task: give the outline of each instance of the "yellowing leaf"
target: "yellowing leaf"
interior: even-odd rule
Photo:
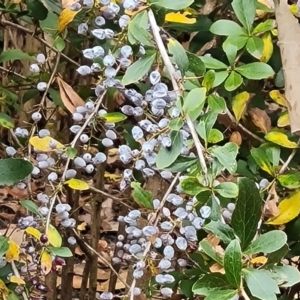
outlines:
[[[64,145],[49,136],[48,136],[41,138],[37,136],[34,136],[29,139],[29,143],[39,151],[48,152],[54,151],[56,149],[60,149],[64,148]],[[56,148],[52,148],[48,145],[51,140],[55,142],[53,143],[56,143]]]
[[[1,295],[4,299],[9,295],[9,291],[4,282],[0,279],[0,297]]]
[[[258,0],[258,2],[262,3],[262,4],[271,9],[272,8],[274,8],[274,4],[273,0]],[[263,18],[267,13],[266,11],[262,10],[256,10],[256,14],[259,18]]]
[[[18,260],[19,258],[19,247],[16,243],[11,240],[9,240],[9,246],[8,251],[7,249],[5,256],[6,254],[6,259],[9,263],[10,262],[14,260]]]
[[[269,141],[279,145],[286,148],[297,148],[298,146],[296,142],[290,141],[286,135],[284,133],[276,131],[271,131],[273,132],[270,132],[265,135],[265,139]]]
[[[289,5],[289,8],[292,13],[296,15],[298,14],[298,9],[297,4],[293,4]]]
[[[79,231],[83,231],[86,230],[87,223],[85,222],[82,223],[77,226],[77,230]]]
[[[88,190],[89,188],[88,184],[84,181],[78,179],[72,178],[65,182],[65,184],[66,184],[71,188],[75,190],[80,190],[80,191],[84,190]]]
[[[48,238],[49,243],[54,247],[61,247],[62,243],[62,238],[58,231],[57,230],[53,225],[49,224],[49,225],[48,229],[46,233]]]
[[[288,107],[288,103],[284,95],[279,92],[281,91],[277,90],[273,90],[269,92],[269,95],[273,101],[282,106],[287,107]]]
[[[117,180],[121,178],[121,176],[117,174],[113,174],[108,172],[105,172],[104,176],[107,178],[111,179],[112,180]]]
[[[61,11],[61,12],[58,19],[58,27],[57,25],[58,32],[62,32],[69,23],[72,22],[77,13],[82,10],[72,10],[68,8],[66,8]]]
[[[172,12],[165,15],[165,21],[169,22],[173,22],[187,24],[193,24],[197,21],[196,20],[195,18],[189,18],[187,17],[192,15],[190,12],[186,11],[182,12],[184,13],[176,12]]]
[[[25,230],[26,233],[36,238],[36,239],[40,239],[41,233],[40,231],[35,228],[31,227],[27,227]]]
[[[264,33],[261,38],[263,42],[263,48],[262,53],[260,59],[261,62],[269,62],[267,61],[271,58],[273,51],[273,46],[272,37],[270,32],[266,32],[268,33]]]
[[[44,275],[46,275],[51,271],[52,267],[52,259],[50,254],[44,249],[42,253],[41,258],[40,264]]]
[[[268,260],[267,257],[263,256],[259,256],[251,259],[251,264],[257,264],[264,265],[267,261]]]
[[[232,109],[233,111],[237,122],[239,122],[239,121],[242,117],[243,116],[246,109],[251,96],[250,95],[248,92],[241,92],[233,97],[232,102]]]
[[[277,126],[279,127],[283,127],[288,126],[290,125],[289,114],[288,116],[288,111],[286,111],[282,113],[279,117],[277,121]]]
[[[24,285],[25,283],[25,281],[21,278],[14,275],[13,274],[10,278],[10,282],[13,283],[15,283],[20,285]]]
[[[142,5],[141,7],[140,5],[138,9],[133,11],[131,10],[125,9],[124,12],[125,14],[132,17],[134,16],[142,10],[147,9],[145,8],[149,7],[149,5]]]
[[[274,225],[278,225],[285,224],[297,217],[300,211],[300,191],[296,191],[298,192],[291,193],[288,197],[284,199],[279,203],[278,208],[279,214],[274,217],[272,217],[265,222],[267,224]]]

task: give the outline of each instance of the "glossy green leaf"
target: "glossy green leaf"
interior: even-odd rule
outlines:
[[[256,1],[254,0],[233,0],[231,4],[235,14],[238,19],[247,31],[249,34],[251,31],[252,25],[254,21],[255,17],[256,5]]]
[[[230,92],[235,90],[242,84],[243,80],[241,75],[234,71],[233,70],[227,78],[224,84],[225,89]]]
[[[202,83],[202,86],[206,88],[207,91],[209,91],[212,87],[215,80],[215,71],[213,70],[208,70],[204,75]]]
[[[232,299],[236,294],[237,296],[237,290],[229,289],[223,289],[219,290],[211,290],[207,296],[206,295],[205,300],[217,300],[215,299],[221,300],[225,300]]]
[[[225,244],[229,244],[231,241],[235,239],[235,235],[233,230],[229,225],[225,224],[218,220],[219,221],[212,221],[206,225],[205,225],[204,229],[210,231],[214,234],[216,235],[216,237],[223,241]]]
[[[220,70],[229,68],[228,67],[228,66],[222,62],[212,57],[208,56],[201,56],[200,58],[204,63],[206,68],[211,69]]]
[[[261,270],[249,268],[245,269],[243,269],[243,272],[244,278],[248,287],[248,288],[253,296],[259,299],[264,300],[277,300],[276,294],[280,293],[279,289],[276,283],[268,274],[265,270]]]
[[[171,0],[149,0],[149,3],[152,4],[168,9],[173,10],[181,10],[188,7],[189,6],[195,1],[193,0],[179,0],[181,1],[175,0],[177,1]]]
[[[54,43],[53,43],[55,48],[60,52],[61,52],[65,49],[66,45],[65,41],[62,37],[58,36],[57,36],[54,41]]]
[[[179,131],[172,131],[170,134],[171,141],[172,143],[170,147],[165,147],[161,146],[156,158],[156,165],[158,169],[163,169],[168,167],[175,162],[177,158],[180,154],[183,144],[183,140],[182,133]]]
[[[202,240],[199,244],[199,250],[204,253],[216,262],[217,262],[221,265],[223,265],[223,258],[217,254],[217,253],[209,242],[205,240]]]
[[[9,241],[8,237],[4,236],[0,236],[0,258],[2,258],[4,254],[5,254],[9,247]]]
[[[261,57],[263,49],[263,42],[261,38],[259,37],[253,36],[248,39],[246,46],[247,51],[254,57],[258,59]]]
[[[54,255],[61,257],[72,257],[73,255],[72,251],[67,247],[52,247],[50,246],[46,248]]]
[[[10,186],[19,181],[25,178],[31,173],[33,169],[33,165],[28,161],[23,159],[13,158],[9,158],[5,159],[0,159],[0,186],[6,186],[4,185]]]
[[[25,208],[32,213],[38,216],[40,216],[40,211],[39,213],[38,206],[31,200],[20,200],[19,203]]]
[[[0,56],[0,63],[8,61],[21,60],[32,60],[35,58],[33,57],[19,49],[9,49],[11,50],[6,50],[1,53]]]
[[[192,72],[197,76],[200,76],[204,74],[205,72],[205,66],[203,62],[200,57],[190,52],[186,51],[186,54],[188,58],[189,64],[188,70]]]
[[[226,109],[227,108],[226,103],[223,97],[218,96],[214,95],[210,95],[207,97],[207,101],[210,108],[214,111],[218,113],[225,113]]]
[[[154,54],[148,56],[144,56],[136,61],[128,67],[122,79],[122,84],[124,85],[128,85],[131,83],[135,83],[139,81],[151,68],[155,60],[156,56],[155,52]]]
[[[254,63],[245,64],[241,66],[235,68],[235,70],[243,76],[249,79],[258,80],[267,78],[272,76],[275,74],[272,68],[272,67],[265,63],[261,62],[252,62]]]
[[[9,129],[13,129],[15,127],[13,119],[9,116],[7,114],[3,113],[0,112],[0,127],[1,127]]]
[[[132,181],[131,184],[132,192],[131,194],[135,202],[141,206],[146,208],[153,209],[152,200],[152,196],[150,192],[141,187],[140,183]]]
[[[239,241],[235,239],[230,242],[230,243],[226,248],[224,258],[224,264],[225,274],[228,280],[234,287],[239,288],[241,279],[242,261],[242,254],[240,245]]]
[[[66,155],[71,159],[74,159],[77,153],[77,149],[72,147],[67,147],[65,150]]]
[[[229,72],[227,71],[218,71],[216,72],[215,73],[215,79],[213,83],[212,88],[216,87],[222,84],[226,79],[229,75]]]
[[[223,49],[226,55],[230,65],[234,64],[235,59],[236,59],[238,48],[237,46],[233,44],[228,42],[226,43],[224,42],[222,46]]]
[[[123,121],[127,119],[127,116],[125,114],[118,112],[110,112],[106,114],[100,117],[104,119],[105,119],[106,122],[111,123],[117,123]]]
[[[236,157],[238,152],[238,148],[237,144],[230,142],[229,142],[223,146],[219,146],[215,147],[211,150],[212,154],[217,158],[221,165],[222,165],[232,174],[236,171],[237,167]]]
[[[288,170],[290,171],[286,171],[285,174],[279,174],[277,178],[281,185],[289,189],[295,189],[300,187],[300,172],[295,170]]]
[[[262,34],[268,31],[270,31],[276,27],[276,23],[273,18],[272,20],[271,18],[263,22],[261,22],[253,29],[252,34],[253,35],[258,34]]]
[[[208,136],[207,140],[209,144],[210,143],[215,144],[223,140],[224,138],[223,133],[219,130],[215,128],[212,128],[209,133]]]
[[[277,281],[281,288],[284,288],[291,287],[296,284],[300,282],[300,272],[295,267],[287,265],[283,265],[285,266],[273,266],[269,271],[270,277]]]
[[[171,171],[172,172],[180,172],[188,170],[188,168],[189,168],[194,165],[198,162],[198,159],[194,157],[184,156],[179,155],[174,163],[173,163],[164,169]]]
[[[218,35],[224,36],[235,35],[245,35],[245,32],[241,26],[235,22],[230,20],[221,19],[214,22],[210,28],[210,31],[215,34]]]
[[[194,111],[197,110],[201,111],[203,108],[205,102],[206,96],[206,88],[202,87],[204,88],[196,88],[189,92],[185,99],[184,98],[183,109],[184,112],[189,114],[189,113]]]
[[[234,198],[238,196],[239,192],[238,185],[232,182],[223,182],[219,184],[214,188],[215,191],[223,197],[228,198]]]
[[[236,234],[240,239],[242,249],[246,249],[251,242],[257,232],[257,228],[261,215],[262,200],[254,181],[250,179],[246,178],[239,178],[238,180],[239,194],[237,199],[235,208],[232,214],[231,225],[234,230]]]
[[[182,189],[186,194],[193,195],[193,196],[203,191],[208,190],[210,190],[206,187],[203,187],[199,182],[196,177],[187,177],[180,181],[180,185]]]
[[[267,253],[271,253],[276,251],[280,249],[286,244],[287,240],[287,236],[285,232],[278,230],[274,230],[263,234],[259,236],[253,241],[251,243],[244,252],[244,253],[249,254],[255,254],[260,252]]]
[[[274,169],[271,164],[267,157],[267,155],[265,151],[261,148],[252,148],[251,150],[251,154],[257,164],[261,169],[265,171],[271,175],[274,175]]]
[[[236,36],[229,36],[225,41],[223,44],[223,48],[225,52],[227,55],[228,56],[227,52],[230,48],[230,45],[235,46],[237,49],[238,50],[242,49],[246,44],[249,38],[248,36],[244,35],[238,35]],[[232,53],[232,48],[231,51]]]
[[[168,41],[167,48],[168,46],[168,51],[172,56],[173,61],[175,62],[181,72],[182,75],[184,75],[188,69],[189,67],[189,60],[185,50],[181,44],[175,39],[173,38],[169,38]]]
[[[37,0],[26,0],[27,9],[30,11],[30,16],[35,18],[37,20],[44,20],[46,19],[48,14],[48,10],[41,1]]]

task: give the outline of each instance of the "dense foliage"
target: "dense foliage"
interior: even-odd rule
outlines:
[[[298,270],[300,193],[299,145],[290,114],[294,99],[286,99],[284,91],[291,89],[280,46],[281,22],[275,20],[283,6],[292,21],[296,21],[297,4],[278,6],[278,1],[230,0],[216,1],[194,0],[110,0],[56,1],[24,0],[1,2],[2,48],[0,59],[2,73],[0,125],[0,185],[8,194],[14,191],[20,209],[11,221],[0,215],[4,231],[0,238],[0,299],[101,299],[110,300],[122,297],[132,300],[159,297],[176,299],[177,294],[189,299],[223,300],[232,299],[295,299],[299,291],[300,274]],[[119,226],[114,233],[108,260],[99,253],[99,240],[105,230],[101,224],[104,200],[110,198]],[[76,259],[81,261],[74,248],[80,248],[86,261],[80,290],[70,291]],[[111,268],[111,279],[107,290],[98,290],[98,262]],[[11,238],[11,222],[15,224],[13,231],[22,231],[22,241],[18,243]],[[23,43],[37,41],[28,52],[18,42],[17,35],[24,36]],[[129,270],[125,282],[119,275],[124,265]],[[88,207],[89,222],[79,216]],[[116,288],[117,279],[124,283],[121,290]],[[57,281],[59,271],[62,278],[60,286]]]

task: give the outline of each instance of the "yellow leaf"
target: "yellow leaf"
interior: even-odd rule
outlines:
[[[40,264],[44,275],[46,275],[51,271],[52,267],[52,259],[50,254],[44,249],[42,253],[41,258]]]
[[[47,235],[49,243],[54,247],[61,247],[62,243],[62,238],[58,231],[57,230],[53,225],[49,224],[48,230],[47,231]]]
[[[279,90],[273,90],[269,92],[269,95],[273,101],[282,106],[287,107],[288,107],[288,103],[283,93],[282,95]]]
[[[19,247],[16,243],[11,240],[9,240],[9,247],[5,255],[6,255],[6,259],[9,263],[10,262],[14,260],[18,260],[19,258]]]
[[[269,141],[279,145],[286,148],[291,148],[293,149],[298,147],[297,143],[289,140],[287,136],[283,133],[278,131],[273,131],[271,132],[270,132],[265,135],[265,139]]]
[[[189,18],[187,17],[192,15],[190,12],[186,11],[182,12],[184,13],[176,12],[172,12],[165,15],[165,21],[169,22],[173,22],[187,24],[193,24],[197,21],[196,20],[195,18]]]
[[[31,227],[27,227],[25,230],[26,233],[36,238],[36,239],[40,239],[41,233],[40,231],[35,228]]]
[[[259,256],[251,259],[251,264],[257,264],[264,265],[267,261],[268,260],[267,257],[263,256]]]
[[[58,19],[58,27],[57,25],[58,32],[62,32],[69,23],[72,22],[77,13],[81,11],[81,9],[76,11],[72,10],[68,8],[66,8],[61,11],[61,12]]]
[[[112,180],[117,180],[121,178],[121,175],[109,173],[110,172],[105,172],[104,176],[107,178],[111,179]]]
[[[289,118],[288,111],[286,111],[282,113],[279,117],[277,121],[277,125],[278,127],[282,127],[289,126],[290,124]]]
[[[41,138],[37,136],[34,136],[30,138],[29,143],[39,151],[48,152],[54,151],[56,149],[60,149],[64,148],[64,145],[49,136],[48,136]],[[48,145],[51,140],[56,144],[56,148],[52,148]]]
[[[262,3],[262,4],[271,9],[272,8],[274,8],[274,4],[273,0],[258,0],[258,2]],[[263,18],[267,13],[266,11],[262,10],[256,10],[256,14],[259,18]]]
[[[292,13],[296,15],[297,13],[298,15],[298,9],[297,4],[292,4],[288,6],[290,7],[289,8]]]
[[[82,223],[77,226],[77,230],[80,231],[84,231],[86,228],[87,224],[88,223],[84,222]]]
[[[1,295],[4,299],[9,295],[9,291],[4,282],[0,279],[0,297]]]
[[[278,225],[285,224],[297,217],[300,211],[300,191],[299,191],[291,193],[287,198],[286,198],[281,201],[278,206],[278,211],[279,211],[278,215],[272,217],[265,222],[267,224],[274,225]]]
[[[250,99],[250,94],[247,92],[241,92],[233,97],[232,102],[232,110],[233,110],[237,123],[242,117],[247,107],[248,102]]]
[[[21,278],[14,275],[13,274],[10,278],[10,282],[13,283],[15,283],[20,285],[24,285],[25,283],[25,281]]]
[[[271,32],[273,35],[273,36],[277,36],[278,34],[278,30],[276,29],[272,29]]]
[[[66,184],[71,188],[75,190],[80,190],[80,191],[84,190],[88,190],[89,188],[88,184],[84,181],[78,179],[72,178],[67,181],[65,181],[65,185]]]
[[[272,37],[270,33],[268,32],[266,33],[264,33],[261,38],[263,42],[263,48],[262,53],[260,59],[261,62],[266,62],[271,58],[273,51],[273,46]]]

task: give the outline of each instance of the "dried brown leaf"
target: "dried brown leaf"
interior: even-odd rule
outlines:
[[[74,91],[72,87],[59,77],[57,77],[57,81],[59,86],[60,95],[63,103],[68,110],[69,112],[74,113],[76,107],[79,106],[83,106],[86,104],[85,103],[78,94]]]
[[[239,146],[240,146],[242,142],[242,138],[240,133],[238,131],[234,131],[233,133],[232,131],[231,137],[230,135],[229,141],[235,143]]]
[[[269,190],[270,199],[267,201],[266,201],[264,209],[265,209],[265,216],[270,217],[276,216],[279,214],[279,210],[277,206],[277,205],[279,198],[276,191],[276,187],[274,183]]]
[[[270,131],[271,129],[271,122],[270,118],[267,114],[265,110],[262,110],[258,108],[253,108],[248,111],[253,123],[263,132],[266,133]]]
[[[297,63],[300,59],[300,30],[298,20],[294,17],[289,8],[286,0],[274,0],[275,8],[275,14],[278,32],[278,44],[280,49],[281,55],[282,66],[285,84],[285,96],[288,102],[288,106],[291,130],[292,133],[300,133],[300,107],[299,96],[300,92],[299,79],[299,69]]]

